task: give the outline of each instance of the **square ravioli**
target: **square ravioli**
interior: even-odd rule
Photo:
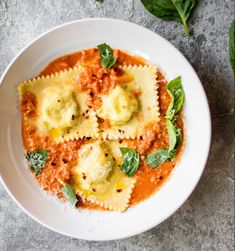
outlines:
[[[18,89],[21,102],[27,103],[26,107],[34,106],[34,117],[31,113],[22,111],[23,113],[23,123],[25,128],[35,128],[39,135],[43,136],[47,135],[55,139],[56,142],[60,142],[77,139],[85,137],[90,137],[97,138],[99,134],[97,119],[94,111],[90,110],[86,104],[87,94],[83,92],[79,92],[76,88],[75,83],[83,67],[78,67],[49,76],[38,77],[20,84]]]
[[[83,146],[79,151],[79,156],[77,164],[72,169],[72,182],[76,193],[86,200],[101,206],[107,209],[117,211],[124,211],[128,206],[131,195],[135,182],[135,178],[126,176],[120,169],[122,162],[122,157],[120,149],[121,145],[117,142],[113,141],[100,141],[98,140]]]
[[[121,139],[125,138],[130,139],[138,138],[143,135],[145,127],[149,126],[153,123],[159,121],[159,112],[157,88],[158,88],[156,77],[157,70],[152,66],[144,65],[146,66],[122,66],[121,68],[130,78],[129,83],[119,84],[106,95],[101,95],[102,105],[96,112],[98,117],[108,122],[108,127],[100,131],[103,139]]]

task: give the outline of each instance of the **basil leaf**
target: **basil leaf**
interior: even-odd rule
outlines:
[[[113,66],[116,62],[116,60],[113,55],[113,52],[110,46],[104,43],[105,44],[102,44],[98,45],[98,49],[100,54],[101,61],[104,68],[109,68]]]
[[[76,193],[72,186],[69,184],[65,184],[61,190],[62,193],[67,200],[75,207],[75,206],[77,202],[78,201],[76,197]]]
[[[123,158],[123,162],[120,169],[129,177],[134,175],[138,169],[139,165],[139,163],[140,159],[139,154],[135,149],[129,148],[120,148],[120,150],[122,154]]]
[[[39,174],[45,165],[47,161],[48,157],[48,151],[46,150],[34,150],[36,151],[29,152],[25,154],[25,157],[28,162],[28,163],[30,167],[35,173],[37,175]]]
[[[176,136],[176,143],[174,149],[177,149],[181,143],[182,139],[181,129],[175,124],[174,124]]]
[[[154,169],[158,167],[161,164],[167,161],[172,161],[175,155],[175,150],[169,151],[169,150],[165,148],[162,148],[152,154],[148,155],[145,161],[148,165]]]
[[[176,136],[176,129],[172,122],[168,119],[166,119],[167,128],[168,132],[169,142],[169,146],[168,150],[169,152],[174,149],[177,141]]]
[[[180,76],[175,79],[169,82],[167,86],[167,90],[169,94],[171,97],[171,102],[167,110],[165,118],[172,120],[175,115],[181,108],[184,102],[185,95],[184,92],[181,82],[181,78]]]
[[[229,47],[230,61],[232,68],[234,72],[235,75],[235,21],[233,21],[233,23],[231,25],[229,32]]]
[[[148,165],[154,168],[158,167],[161,164],[166,161],[173,161],[174,158],[176,153],[176,150],[181,143],[182,139],[181,129],[179,128],[175,122],[178,118],[176,114],[181,108],[183,104],[184,100],[184,92],[183,88],[181,84],[181,77],[177,77],[177,78],[171,81],[167,86],[167,90],[171,97],[171,102],[165,115],[167,127],[169,139],[169,146],[167,150],[167,148],[163,148],[157,151],[152,154],[148,155],[145,161]]]
[[[187,36],[189,36],[189,33],[187,25],[187,21],[193,9],[196,5],[197,4],[197,0],[141,0],[142,3],[147,10],[151,13],[157,17],[167,20],[173,20],[181,22],[183,25]]]
[[[172,123],[172,121],[168,119],[166,119],[167,128],[168,132],[169,140],[169,146],[168,150],[169,152],[173,150],[174,149],[175,149],[180,145],[182,136],[181,133],[181,129],[174,123]]]

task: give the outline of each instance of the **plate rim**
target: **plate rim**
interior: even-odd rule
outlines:
[[[54,27],[44,32],[32,40],[23,47],[10,62],[4,70],[0,79],[0,88],[6,75],[16,60],[23,54],[26,49],[32,45],[38,40],[52,32],[58,29],[77,23],[90,22],[99,21],[103,21],[121,23],[134,26],[139,29],[150,32],[164,41],[167,45],[171,47],[179,53],[184,62],[188,64],[200,84],[199,86],[202,92],[205,101],[207,106],[205,108],[208,115],[208,129],[207,127],[209,133],[208,138],[208,144],[206,150],[206,152],[201,170],[197,180],[195,178],[194,184],[192,184],[191,189],[188,189],[187,196],[176,206],[172,212],[163,217],[162,220],[157,223],[153,221],[153,224],[141,228],[141,230],[133,231],[128,234],[119,235],[119,237],[107,238],[100,239],[90,238],[82,239],[77,236],[70,234],[59,229],[54,228],[51,226],[40,220],[35,216],[30,213],[14,196],[10,191],[7,186],[0,174],[0,180],[4,187],[7,192],[13,200],[21,209],[25,213],[37,222],[47,228],[57,233],[70,237],[82,240],[93,241],[104,241],[124,239],[133,236],[143,233],[157,226],[163,222],[171,216],[187,201],[189,197],[195,189],[201,178],[206,166],[210,151],[211,143],[212,129],[212,125],[210,108],[206,94],[203,86],[196,72],[189,61],[187,59],[178,49],[165,38],[153,31],[147,28],[135,23],[128,21],[119,19],[111,18],[83,18],[64,23]]]

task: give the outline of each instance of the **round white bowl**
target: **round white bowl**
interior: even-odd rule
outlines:
[[[10,195],[23,210],[34,219],[45,226],[57,232],[76,238],[90,240],[109,240],[123,238],[141,233],[157,225],[166,219],[178,209],[190,195],[198,182],[204,169],[209,152],[211,135],[211,124],[209,108],[205,93],[196,73],[182,54],[167,41],[158,35],[144,28],[132,23],[111,19],[88,19],[73,22],[63,25],[49,31],[36,39],[21,51],[13,60],[7,68],[0,81],[0,150],[1,156],[0,169],[1,181]],[[144,57],[159,68],[165,73],[168,81],[180,75],[186,96],[184,108],[186,133],[186,146],[182,158],[169,179],[154,196],[122,213],[103,211],[75,210],[69,207],[65,209],[56,200],[51,200],[42,192],[29,170],[25,169],[21,133],[21,125],[17,89],[18,83],[35,76],[53,59],[67,53],[95,46],[104,42],[114,47],[119,48]]]

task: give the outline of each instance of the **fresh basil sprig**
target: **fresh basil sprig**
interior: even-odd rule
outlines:
[[[162,148],[158,150],[152,154],[148,155],[145,161],[147,164],[153,168],[157,167],[164,162],[169,161],[173,161],[173,160],[175,156],[176,150],[179,146],[181,144],[182,138],[181,130],[175,122],[176,119],[177,121],[177,116],[176,114],[181,108],[184,102],[184,91],[181,83],[181,79],[182,78],[178,77],[177,78],[171,81],[170,82],[167,86],[167,90],[171,97],[171,102],[166,113],[166,123],[168,132],[169,142],[169,147],[167,148]]]
[[[75,206],[77,202],[78,201],[76,197],[76,193],[72,186],[69,184],[65,184],[61,190],[62,193],[67,200],[75,207]]]
[[[180,76],[175,79],[169,82],[169,83],[167,86],[167,90],[169,94],[171,97],[171,102],[167,110],[165,118],[172,120],[177,112],[180,110],[184,102],[185,95],[184,92],[181,82],[181,78]]]
[[[231,25],[229,32],[229,47],[230,61],[232,68],[234,72],[235,75],[235,21],[233,21],[233,23]]]
[[[25,154],[25,157],[28,162],[28,163],[30,167],[35,173],[37,175],[39,174],[44,167],[47,161],[48,157],[48,151],[46,150],[34,150],[36,151],[29,152]]]
[[[102,64],[103,67],[106,68],[111,68],[116,62],[116,60],[113,55],[113,51],[110,46],[104,43],[105,44],[101,44],[97,46],[99,51]]]
[[[165,20],[173,20],[178,21],[182,23],[185,30],[186,35],[189,36],[189,31],[187,25],[187,21],[193,9],[196,5],[197,4],[197,0],[141,0],[142,3],[147,10],[154,15]]]
[[[168,151],[170,152],[175,149],[180,145],[182,136],[181,133],[181,129],[174,123],[170,120],[168,119],[166,119],[167,128],[168,132],[169,140],[169,146]]]
[[[123,162],[120,169],[122,169],[120,170],[126,174],[126,175],[130,177],[134,175],[138,169],[139,165],[139,163],[140,159],[139,154],[135,149],[131,148],[120,148],[120,150],[122,154]]]
[[[145,161],[146,163],[154,169],[160,165],[161,164],[167,161],[172,161],[175,155],[175,151],[173,150],[169,152],[169,150],[165,148],[162,148],[152,154],[148,155]]]

